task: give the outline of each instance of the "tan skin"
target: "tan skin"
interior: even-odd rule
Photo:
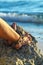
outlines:
[[[8,26],[8,22],[7,24],[3,19],[0,18],[0,38],[7,40],[8,40],[8,43],[11,44],[11,43],[14,44],[12,43],[16,41],[19,40],[20,36],[9,24]],[[18,49],[24,44],[17,43],[19,44],[17,44],[14,46],[12,47],[16,47],[14,48]],[[26,42],[27,39],[28,38],[24,39]]]
[[[0,17],[0,38],[4,38],[6,40],[12,41],[10,42],[17,41],[20,37],[20,35],[16,33],[13,29],[13,27],[12,29],[10,25],[7,24],[9,23],[7,23],[2,19]]]

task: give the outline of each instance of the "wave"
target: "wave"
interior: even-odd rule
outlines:
[[[8,21],[8,19],[11,23],[12,21],[21,22],[30,22],[39,23],[43,23],[43,14],[42,13],[40,14],[24,14],[12,13],[0,13],[0,17]]]

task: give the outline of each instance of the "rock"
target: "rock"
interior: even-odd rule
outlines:
[[[35,37],[33,37],[31,34],[29,34],[32,37],[32,41],[31,44],[26,45],[22,46],[23,47],[18,50],[12,48],[13,48],[4,44],[5,40],[2,39],[0,39],[0,65],[43,65],[43,55],[42,54],[40,54],[40,50],[37,47],[36,43],[38,43],[38,42],[36,42],[37,40],[35,39]],[[21,27],[18,27],[19,30],[17,30],[21,32],[20,35],[22,36],[22,35],[25,35],[26,32]],[[22,33],[22,31],[24,31],[24,32]],[[25,32],[25,33],[24,32]]]

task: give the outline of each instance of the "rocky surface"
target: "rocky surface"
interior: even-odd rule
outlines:
[[[5,43],[5,42],[7,42],[2,39],[0,39],[0,65],[43,65],[43,56],[40,51],[37,47],[37,43],[39,43],[35,41],[37,40],[30,34],[32,38],[32,43],[24,46],[18,50],[14,49],[10,46],[6,46]],[[19,28],[19,30],[20,30],[20,29]],[[22,31],[23,31],[23,30],[22,29]]]

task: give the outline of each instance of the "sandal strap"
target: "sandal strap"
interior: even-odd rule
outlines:
[[[22,46],[27,44],[28,43],[27,39],[26,41],[24,40],[25,36],[21,36],[23,37],[20,37],[17,41],[12,43],[11,46],[14,48],[18,49],[22,47]]]
[[[19,39],[11,44],[12,47],[16,46],[17,44],[21,44],[22,40],[21,39],[23,38],[20,37]]]

